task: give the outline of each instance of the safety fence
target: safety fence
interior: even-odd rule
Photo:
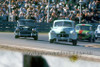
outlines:
[[[3,21],[5,22],[1,21],[3,22],[0,21],[0,31],[2,32],[6,31],[13,32],[15,29],[17,25],[17,22],[7,22]],[[35,23],[36,26],[38,31],[41,32],[49,32],[51,27],[52,27],[52,23],[49,23],[44,22],[40,23]],[[92,24],[94,29],[96,29],[97,25],[100,24],[100,23],[90,23]],[[77,24],[76,22],[75,26]]]
[[[0,22],[0,31],[3,31],[1,32],[6,31],[13,32],[15,29],[17,25],[17,22]],[[49,32],[50,28],[52,25],[52,23],[35,23],[36,26],[38,31],[41,32]]]

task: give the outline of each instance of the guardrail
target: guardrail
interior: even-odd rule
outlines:
[[[6,31],[13,32],[15,29],[17,25],[17,22],[0,22],[0,31]],[[49,32],[50,28],[52,25],[51,23],[35,23],[36,26],[38,31],[41,32]]]
[[[0,22],[0,31],[14,31],[15,28],[17,24],[16,22]]]
[[[52,23],[35,23],[38,31],[41,32],[49,32],[50,31],[50,27],[52,27]]]

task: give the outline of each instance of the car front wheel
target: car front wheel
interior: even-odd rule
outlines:
[[[35,35],[34,40],[38,40],[38,36],[36,36]]]
[[[94,36],[93,40],[91,36],[89,39],[89,42],[95,42],[95,38]]]
[[[93,39],[93,42],[95,42],[95,36]]]
[[[19,38],[19,36],[15,35],[15,38]]]
[[[99,38],[95,37],[96,40]]]
[[[74,46],[78,45],[77,44],[77,40],[72,40],[73,47]]]
[[[50,43],[53,43],[54,41],[54,39],[50,39]]]

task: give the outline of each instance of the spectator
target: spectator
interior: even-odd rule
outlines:
[[[38,0],[13,0],[11,3],[11,12],[13,17],[15,17],[15,19],[22,18],[28,18],[35,19],[37,22],[41,23],[39,22],[47,22],[47,11],[48,9],[47,0],[45,0],[42,2]],[[66,2],[62,0],[63,1],[58,1],[54,3],[53,4],[53,0],[50,4],[49,11],[50,9],[49,13],[50,11],[49,15],[50,13],[49,18],[49,22],[51,22],[56,19],[61,18],[68,19],[78,22],[79,20],[80,15],[79,12],[79,8],[78,9],[77,5],[79,6],[79,4],[77,2],[73,4],[72,0],[68,1],[66,1]],[[85,7],[83,8],[82,9],[82,14],[81,19],[82,17],[82,22],[85,22],[83,21],[91,23],[93,19],[94,20],[98,21],[98,15],[96,13],[96,5],[97,5],[95,0],[90,0],[92,1],[86,0],[83,1],[86,2],[86,6],[85,4],[81,5]],[[9,3],[9,0],[0,0],[0,16],[5,17],[9,15],[9,5],[8,7]],[[87,6],[88,6],[88,8],[84,8]]]
[[[90,1],[89,6],[89,8],[88,6],[90,13],[92,10],[92,3]]]

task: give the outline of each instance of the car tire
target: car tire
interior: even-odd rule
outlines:
[[[53,43],[54,41],[54,39],[50,39],[50,43]]]
[[[96,40],[99,38],[95,37]]]
[[[95,42],[95,36],[92,40],[91,36],[89,39],[89,42]]]
[[[73,47],[74,46],[78,45],[77,44],[77,40],[72,40]]]
[[[19,36],[15,35],[15,38],[19,38]]]
[[[92,42],[93,41],[91,37],[89,38],[89,42]]]
[[[36,36],[35,35],[34,40],[38,40],[38,36]]]
[[[95,36],[93,39],[93,42],[95,42]]]

